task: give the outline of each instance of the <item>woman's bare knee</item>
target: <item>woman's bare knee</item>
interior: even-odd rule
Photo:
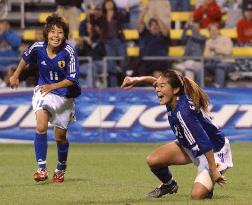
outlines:
[[[195,192],[195,191],[191,193],[191,199],[194,200],[200,200],[206,198],[206,195],[203,194],[203,196],[201,192]]]
[[[55,126],[54,135],[56,143],[61,144],[65,144],[67,140],[66,136],[67,130],[56,127]]]
[[[195,200],[199,200],[207,198],[209,191],[205,186],[199,183],[194,183],[191,194],[191,199]]]
[[[38,134],[43,134],[47,132],[47,126],[46,126],[39,124],[38,126],[37,124],[36,131]]]
[[[159,164],[159,157],[155,155],[151,154],[147,156],[146,160],[148,165],[150,166],[154,166]]]

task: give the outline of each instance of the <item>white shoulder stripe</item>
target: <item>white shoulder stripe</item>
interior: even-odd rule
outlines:
[[[66,49],[67,48],[72,51],[74,52],[74,50],[70,45],[66,45]]]
[[[70,73],[75,73],[76,72],[75,65],[75,60],[74,51],[71,47],[67,45],[65,48],[65,49],[70,55],[70,66],[69,64],[70,68]]]
[[[184,130],[184,133],[186,138],[190,144],[191,145],[195,143],[195,140],[187,126],[183,119],[181,114],[180,111],[177,113],[178,120],[179,118],[180,123]]]
[[[30,47],[30,48],[23,53],[27,56],[31,53],[34,48],[39,47],[43,47],[44,43],[45,42],[36,42],[31,46]]]

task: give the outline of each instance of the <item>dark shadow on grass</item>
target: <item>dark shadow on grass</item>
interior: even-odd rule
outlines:
[[[67,204],[72,205],[81,204],[90,205],[88,204],[97,205],[104,205],[115,204],[128,205],[132,205],[136,203],[144,202],[148,201],[147,198],[140,198],[138,199],[130,199],[126,200],[128,199],[122,200],[111,200],[97,201],[93,200],[87,201],[83,200],[83,201],[81,200],[68,202]]]
[[[48,181],[41,182],[37,182],[26,184],[10,184],[0,185],[0,188],[4,188],[15,187],[27,187],[36,186],[40,185],[39,186],[43,185],[47,185],[50,184],[50,181],[46,180]]]
[[[39,186],[43,186],[52,184],[56,184],[52,182],[51,179],[48,179],[48,180],[41,182],[36,182],[34,181],[33,183],[21,184],[1,184],[0,187],[1,188],[19,187],[26,187]],[[80,178],[67,178],[64,182],[63,184],[75,182],[84,182],[89,181],[88,179]],[[60,182],[59,184],[61,184]],[[32,180],[31,181],[32,183]]]
[[[116,204],[125,205],[133,205],[137,203],[139,204],[147,202],[149,202],[152,204],[157,204],[164,203],[168,201],[170,202],[174,201],[178,202],[178,200],[175,195],[175,197],[171,197],[171,195],[169,199],[169,196],[160,198],[150,198],[146,196],[146,197],[139,198],[137,199],[128,199],[110,200],[106,200],[102,201],[94,200],[86,201],[85,198],[82,202],[82,200],[68,202],[67,204],[70,205],[76,205],[74,204],[82,205],[80,204],[89,205],[112,205]],[[188,198],[188,196],[186,195],[182,196]],[[180,200],[184,201],[185,200],[180,199]]]
[[[231,195],[215,195],[214,194],[213,199],[219,200],[221,199],[225,199],[229,200],[233,198]]]
[[[85,178],[66,178],[64,182],[65,183],[67,183],[70,182],[68,183],[73,182],[84,182],[91,181],[89,179]]]
[[[190,200],[190,196],[186,194],[180,194],[179,193],[179,197],[175,196],[178,195],[178,194],[174,195],[171,195],[173,196],[168,195],[161,198],[155,199],[157,198],[152,198],[144,197],[136,199],[129,199],[109,200],[100,201],[96,200],[92,200],[86,201],[85,198],[82,202],[82,200],[68,202],[67,204],[72,205],[78,204],[89,205],[112,205],[116,204],[125,205],[133,205],[137,203],[139,204],[143,203],[147,203],[149,202],[152,204],[162,204],[167,202],[171,203],[174,202],[178,203],[180,201],[183,203],[192,201],[191,202],[191,203],[198,202],[200,203],[200,201],[198,201]],[[232,196],[226,195],[219,195],[217,196],[213,196],[215,197],[211,200],[212,199],[205,199],[208,201],[216,201],[216,202],[224,200],[228,200],[232,199]],[[205,201],[204,199],[202,202]]]

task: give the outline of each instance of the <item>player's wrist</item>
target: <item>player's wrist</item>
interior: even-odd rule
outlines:
[[[216,167],[212,167],[210,168],[209,169],[210,173],[214,173],[214,172],[218,171]]]
[[[134,77],[134,81],[137,83],[139,83],[141,80],[141,78],[139,77]]]

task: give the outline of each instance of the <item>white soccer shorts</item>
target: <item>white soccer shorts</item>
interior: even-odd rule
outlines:
[[[196,177],[194,183],[198,182],[204,185],[209,191],[213,189],[213,184],[212,180],[210,176],[208,162],[204,154],[196,158],[193,158],[191,151],[183,147],[183,148],[190,158],[194,164],[195,165],[197,166],[198,170],[197,169],[198,172]],[[229,141],[226,137],[225,139],[225,143],[222,149],[218,152],[214,153],[214,156],[217,168],[222,174],[229,168],[233,167],[232,157],[230,145]]]
[[[223,172],[227,169],[233,167],[232,157],[230,145],[229,141],[226,137],[225,139],[225,143],[222,149],[218,152],[214,153],[214,156],[218,171]],[[208,163],[207,159],[206,159],[205,155],[202,155],[196,158],[193,157],[191,151],[183,147],[183,148],[188,155],[192,161],[194,165],[198,167],[198,173],[199,173],[206,169],[207,170],[209,170]]]
[[[68,127],[71,122],[75,121],[75,106],[74,99],[72,98],[68,98],[51,93],[48,93],[48,94],[44,96],[40,91],[39,86],[34,87],[34,92],[32,100],[32,104],[34,112],[39,111],[37,110],[43,109],[47,110],[50,114],[49,122],[54,126],[64,129],[67,129]]]

